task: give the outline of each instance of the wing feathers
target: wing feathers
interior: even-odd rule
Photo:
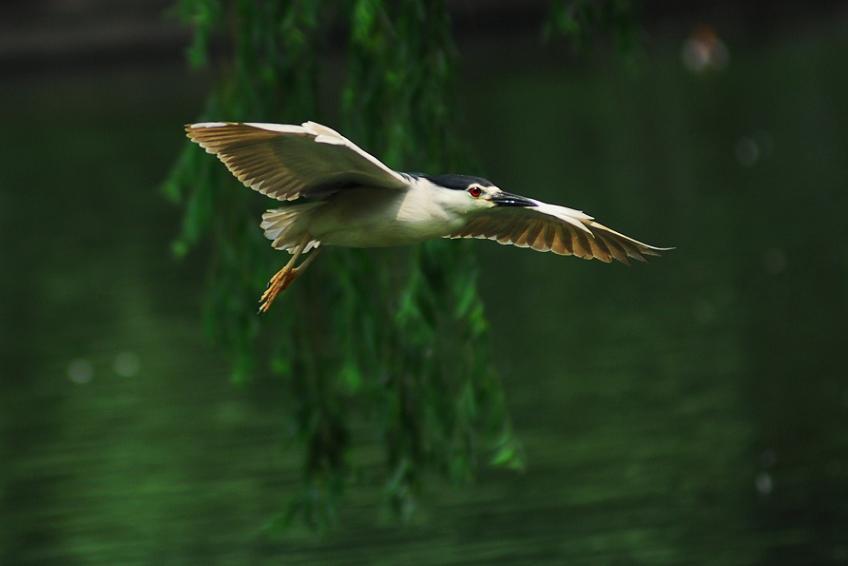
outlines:
[[[541,252],[552,251],[559,255],[572,255],[585,259],[597,259],[608,264],[614,260],[629,265],[631,259],[644,262],[646,255],[656,256],[670,248],[658,248],[638,241],[606,227],[580,211],[564,207],[534,201],[537,206],[522,208],[511,207],[505,208],[497,207],[478,213],[469,220],[464,227],[445,237],[452,238],[482,238],[494,240],[503,245],[525,246]]]
[[[307,122],[300,126],[259,123],[233,123],[212,122],[186,125],[186,135],[210,153],[215,154],[243,184],[263,194],[281,201],[294,200],[302,196],[330,192],[357,184],[392,189],[401,189],[407,186],[406,181],[398,174],[331,128],[312,122]]]
[[[589,239],[590,251],[593,258],[598,259],[605,263],[610,263],[611,261],[610,255],[608,251],[600,238],[594,237]]]

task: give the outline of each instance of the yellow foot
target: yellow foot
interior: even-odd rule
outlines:
[[[259,300],[260,303],[259,312],[264,313],[268,311],[278,294],[288,288],[298,275],[298,268],[287,268],[280,269],[270,280],[267,288]]]

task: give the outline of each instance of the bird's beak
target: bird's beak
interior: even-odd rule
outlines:
[[[501,192],[493,196],[489,199],[497,206],[512,207],[530,207],[535,206],[535,202],[527,198],[509,193],[505,192]]]

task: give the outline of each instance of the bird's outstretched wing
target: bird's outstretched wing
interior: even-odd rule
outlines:
[[[332,129],[313,122],[306,122],[300,126],[259,123],[217,123],[190,124],[185,126],[187,136],[210,153],[215,154],[243,184],[272,198],[283,201],[291,201],[303,196],[319,194],[355,185],[365,185],[393,189],[403,189],[408,185],[403,177]]]
[[[632,259],[644,262],[646,254],[654,256],[673,248],[659,248],[638,241],[595,222],[593,218],[577,210],[527,199],[535,204],[528,207],[496,207],[474,214],[463,227],[445,237],[450,238],[473,238],[494,240],[501,244],[525,247],[544,252],[551,251],[560,255],[572,255],[585,259],[597,259],[606,263],[616,260],[626,264]]]

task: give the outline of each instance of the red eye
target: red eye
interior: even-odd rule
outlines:
[[[477,198],[481,196],[482,192],[481,188],[476,186],[475,186],[468,188],[468,192],[472,197]]]

